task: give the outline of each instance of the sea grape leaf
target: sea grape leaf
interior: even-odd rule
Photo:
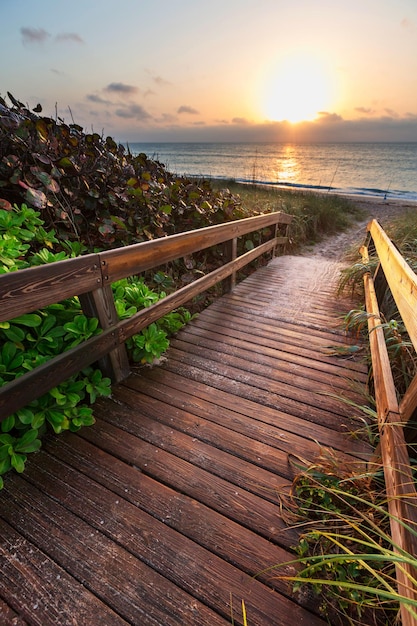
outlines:
[[[47,200],[46,196],[42,191],[31,188],[27,188],[25,195],[25,201],[29,206],[33,206],[37,208],[44,208],[47,204]]]

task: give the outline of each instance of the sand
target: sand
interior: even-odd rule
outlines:
[[[386,228],[390,221],[405,213],[414,212],[417,220],[417,203],[406,203],[394,200],[386,201],[378,199],[359,199],[352,197],[351,199],[354,204],[362,209],[363,215],[360,220],[356,222],[347,230],[339,234],[327,237],[319,243],[303,250],[301,254],[308,257],[322,257],[337,260],[341,260],[345,259],[348,253],[351,258],[355,250],[359,248],[364,242],[366,237],[366,226],[373,219],[377,219],[383,228]]]

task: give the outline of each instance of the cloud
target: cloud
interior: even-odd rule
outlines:
[[[341,116],[335,113],[325,112],[327,111],[322,111],[318,113],[319,117],[317,121],[320,123],[324,122],[327,123],[327,122],[334,123],[340,122],[344,119]]]
[[[99,104],[103,104],[107,105],[111,104],[111,102],[107,100],[96,94],[88,94],[85,98],[91,102],[93,102]]]
[[[24,45],[29,44],[41,44],[50,38],[50,34],[42,28],[21,27],[20,31],[22,36],[22,40]]]
[[[177,122],[177,117],[171,114],[167,113],[163,113],[159,118],[155,119],[156,122],[163,125],[164,124],[173,124]]]
[[[232,123],[238,125],[248,125],[249,123],[249,122],[246,118],[240,117],[235,117],[232,119]]]
[[[363,117],[359,119],[344,119],[335,113],[326,113],[316,120],[292,124],[288,122],[272,122],[254,123],[246,121],[242,124],[225,124],[219,121],[212,125],[196,125],[186,126],[168,122],[164,125],[154,125],[148,124],[142,127],[139,137],[128,137],[132,141],[139,141],[164,142],[168,141],[221,142],[309,142],[313,143],[338,142],[417,142],[417,115],[398,119],[383,117],[375,118]]]
[[[195,115],[199,114],[199,111],[190,106],[184,105],[182,105],[178,108],[177,113],[180,114],[184,114],[182,113],[188,114]]]
[[[63,33],[56,35],[55,40],[55,41],[59,43],[63,42],[63,43],[67,42],[84,44],[84,40],[81,37],[81,36],[76,33]]]
[[[133,104],[123,108],[118,108],[115,112],[116,116],[123,118],[130,119],[134,119],[138,121],[143,121],[151,118],[151,116],[141,105]]]
[[[157,85],[162,86],[171,85],[171,83],[165,79],[159,76],[152,76],[152,79]]]
[[[369,115],[374,113],[375,112],[373,109],[364,107],[356,107],[355,110],[356,112],[365,114]]]
[[[51,38],[51,36],[44,28],[21,27],[20,32],[21,32],[22,40],[24,45],[37,44],[42,44]],[[80,44],[84,44],[84,41],[78,33],[69,33],[65,32],[59,34],[54,37],[54,41],[57,43],[67,43],[67,42]]]
[[[397,119],[400,117],[398,113],[392,109],[388,108],[385,108],[385,111],[390,118],[394,118]]]
[[[129,85],[119,82],[114,82],[107,85],[104,90],[112,93],[116,93],[129,96],[138,92],[138,88],[134,86]]]

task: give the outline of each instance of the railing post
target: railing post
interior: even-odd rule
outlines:
[[[86,316],[97,317],[103,330],[111,327],[116,324],[119,320],[115,307],[111,286],[100,287],[95,290],[79,296],[82,308]],[[121,344],[107,355],[99,360],[99,366],[101,370],[115,382],[119,382],[127,377],[130,372],[130,368],[125,345]]]
[[[224,260],[225,264],[229,262],[234,261],[237,257],[237,238],[234,238],[224,243]],[[223,281],[223,293],[228,293],[233,290],[236,284],[236,272],[234,272]]]

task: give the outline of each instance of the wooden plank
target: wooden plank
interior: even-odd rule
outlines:
[[[234,347],[233,342],[225,341],[221,343],[213,341],[212,335],[196,336],[191,332],[183,332],[177,337],[172,339],[170,343],[171,348],[190,354],[199,355],[203,351],[206,358],[233,366],[254,374],[290,385],[294,388],[304,390],[314,389],[314,393],[335,395],[360,403],[364,402],[364,395],[353,391],[353,380],[336,376],[334,370],[332,379],[325,368],[314,367],[314,355],[311,355],[311,362],[303,361],[296,355],[288,355],[283,351],[277,352],[272,356],[265,354],[266,350],[260,352],[245,348],[244,344]]]
[[[177,338],[202,347],[218,346],[220,351],[225,350],[232,355],[250,356],[256,363],[269,363],[271,367],[283,368],[305,375],[312,380],[316,380],[331,384],[333,388],[352,389],[352,382],[366,382],[367,378],[365,374],[346,371],[344,358],[326,357],[324,348],[313,349],[308,347],[302,348],[286,341],[284,333],[282,340],[277,339],[273,342],[266,340],[262,343],[258,343],[257,327],[252,328],[253,332],[249,334],[242,331],[221,327],[200,316],[180,332]],[[326,352],[331,352],[329,347]]]
[[[116,391],[114,398],[121,410],[117,417],[117,421],[110,421],[116,425],[123,423],[123,428],[141,439],[158,446],[221,477],[238,486],[278,504],[277,493],[289,484],[283,479],[291,480],[291,472],[288,462],[288,454],[261,441],[257,441],[237,431],[195,416],[184,411],[168,411],[165,403],[146,395],[142,395],[136,390],[124,388]]]
[[[250,439],[254,446],[257,441],[289,454],[296,452],[299,457],[312,460],[319,454],[320,446],[331,445],[340,452],[345,463],[352,462],[352,458],[342,452],[362,458],[368,458],[371,450],[370,445],[357,439],[348,440],[346,434],[336,433],[329,428],[316,426],[314,433],[303,429],[303,422],[291,416],[283,417],[274,410],[266,408],[264,412],[252,412],[248,407],[236,406],[233,396],[229,395],[229,409],[217,396],[196,388],[196,384],[179,377],[173,377],[166,373],[162,379],[148,376],[131,376],[120,389],[115,390],[114,398],[130,405],[134,396],[138,402],[136,394],[129,399],[124,390],[127,386],[145,397],[143,410],[147,415],[146,402],[152,406],[152,399],[158,400],[170,409],[160,413],[160,419],[167,423],[192,435],[205,438],[210,430],[205,422],[200,426],[199,417],[241,434]],[[246,458],[258,464],[263,460],[249,444]],[[229,450],[229,436],[218,439],[217,446]],[[284,475],[291,479],[292,475],[288,461]]]
[[[234,261],[237,257],[237,237],[231,239],[224,244],[224,256],[225,262],[229,262]],[[233,272],[224,282],[224,293],[230,292],[236,285],[236,272]]]
[[[64,462],[117,494],[210,551],[288,597],[292,597],[287,583],[274,577],[266,569],[271,566],[293,560],[293,554],[242,525],[212,509],[208,506],[155,480],[143,472],[138,472],[136,468],[118,459],[75,435],[68,434],[63,441],[56,438],[47,442],[47,450]],[[123,435],[122,431],[115,438],[115,453],[123,447]],[[280,572],[283,576],[295,571],[289,566],[284,566]],[[307,602],[306,606],[314,606]]]
[[[400,314],[415,349],[417,350],[417,318],[416,314],[417,306],[417,277],[405,260],[387,236],[376,220],[374,220],[368,225],[368,229],[372,237],[374,244],[385,274],[386,279],[396,303]]]
[[[389,413],[399,413],[399,409],[396,394],[390,363],[386,347],[384,333],[381,326],[382,322],[379,316],[379,311],[378,304],[372,278],[369,274],[365,274],[364,279],[365,291],[366,309],[368,313],[368,322],[369,338],[372,361],[372,369],[375,386],[376,397],[376,401],[378,409],[378,418],[381,428],[385,420],[385,416]]]
[[[100,254],[100,260],[106,264],[106,273],[110,283],[129,275],[138,274],[176,259],[248,233],[278,223],[289,224],[293,217],[282,213],[271,213],[225,223],[154,240],[137,244],[123,248],[107,251]]]
[[[63,501],[68,509],[81,520],[87,521],[92,527],[96,548],[94,560],[96,571],[105,571],[100,561],[107,561],[106,582],[109,586],[113,574],[117,574],[117,582],[125,584],[119,601],[125,605],[124,612],[129,610],[130,588],[133,600],[138,594],[137,580],[146,581],[132,569],[139,559],[165,578],[166,589],[162,607],[150,606],[146,611],[162,609],[172,624],[225,624],[230,618],[230,598],[244,598],[248,613],[254,623],[267,626],[273,616],[277,626],[288,626],[287,613],[293,614],[300,624],[323,626],[323,621],[288,599],[276,593],[259,581],[241,571],[237,575],[234,566],[228,563],[140,509],[94,482],[90,478],[63,464],[58,465],[50,458],[51,470],[47,466],[43,472],[39,462],[28,477],[52,498]],[[135,559],[123,560],[124,567],[117,563],[117,544],[113,543],[111,554],[111,570],[107,551],[102,548],[98,554],[100,536],[122,545]],[[180,589],[182,597],[176,607],[172,600],[174,585]],[[32,505],[36,507],[45,501],[44,493],[39,493]],[[75,541],[79,529],[68,532],[69,540]],[[51,509],[58,509],[59,505],[51,501]],[[243,623],[239,615],[234,622],[239,625]],[[169,601],[173,605],[168,613],[166,605]],[[38,540],[47,543],[51,539],[46,538]],[[162,603],[161,590],[157,601]],[[142,623],[133,617],[132,623]],[[184,595],[191,599],[184,601]]]
[[[378,303],[371,276],[367,273],[364,277],[366,304],[368,315],[368,324],[378,420],[381,438],[380,447],[383,463],[391,531],[393,546],[412,555],[417,554],[417,537],[404,526],[404,522],[410,522],[414,527],[417,523],[417,495],[408,452],[405,441],[387,349],[379,315]],[[396,575],[399,593],[408,599],[417,600],[417,590],[411,581],[416,578],[416,572],[410,564],[396,564]],[[401,617],[403,626],[415,626],[416,620],[412,617],[403,604],[401,604]]]
[[[33,626],[55,626],[59,624],[73,624],[81,626],[100,624],[111,626],[126,626],[127,622],[95,597],[86,587],[78,582],[61,566],[57,564],[31,541],[13,528],[13,524],[26,526],[24,512],[29,514],[31,507],[29,503],[33,495],[33,490],[22,508],[2,505],[2,516],[8,519],[9,524],[0,519],[0,533],[1,537],[0,552],[2,559],[2,574],[0,578],[0,593],[16,610],[23,619]],[[46,532],[41,526],[40,535],[44,535],[43,542],[52,544],[53,528],[49,527]],[[69,537],[78,531],[74,528],[69,530]],[[7,486],[1,498],[6,499]],[[15,516],[10,519],[14,512]]]
[[[4,601],[0,597],[0,623],[4,626],[28,626],[28,623],[22,618]]]
[[[8,321],[13,318],[61,301],[67,298],[84,293],[97,288],[102,282],[102,278],[98,254],[91,254],[85,256],[69,259],[40,266],[25,269],[0,275],[0,321]]]
[[[256,343],[263,352],[268,346],[276,350],[283,349],[292,353],[296,353],[310,361],[314,357],[310,367],[313,367],[316,361],[320,368],[324,364],[340,367],[345,375],[350,375],[350,369],[362,382],[366,382],[368,376],[365,365],[362,360],[355,360],[351,358],[336,358],[328,353],[332,347],[343,348],[353,344],[347,338],[340,334],[324,333],[316,334],[313,329],[309,334],[308,342],[306,342],[304,329],[292,323],[265,319],[228,307],[226,302],[224,308],[221,304],[213,303],[209,308],[204,310],[193,322],[193,328],[199,327],[223,333],[230,337],[236,337],[250,344]]]
[[[6,510],[7,521],[19,531],[30,534],[30,540],[41,550],[73,573],[79,583],[72,591],[74,598],[85,588],[100,599],[86,605],[87,619],[83,621],[83,609],[74,602],[73,612],[78,619],[78,624],[136,624],[153,626],[167,623],[180,626],[198,623],[213,623],[217,626],[226,626],[227,622],[213,611],[208,609],[191,594],[186,593],[145,563],[144,554],[155,554],[157,559],[161,549],[158,545],[160,535],[156,530],[144,533],[144,528],[152,529],[154,525],[150,519],[143,525],[144,514],[87,478],[60,464],[59,469],[63,476],[70,476],[72,487],[57,478],[41,451],[39,461],[33,469],[32,485],[18,477],[13,480]],[[100,620],[100,604],[110,616],[113,611],[119,615],[113,620],[104,618]],[[71,619],[50,621],[46,618],[42,625],[66,623],[71,624]],[[61,596],[54,593],[54,577],[44,591],[51,595]],[[30,515],[31,525],[25,524],[24,517]],[[143,544],[147,546],[142,555],[138,546]],[[100,505],[94,494],[100,495]],[[170,558],[168,553],[161,558]],[[65,508],[59,503],[65,501]],[[93,612],[97,605],[97,615]]]
[[[287,413],[340,431],[345,430],[346,426],[342,424],[341,417],[344,416],[346,425],[351,419],[351,411],[342,402],[326,396],[302,389],[295,389],[291,386],[248,373],[243,370],[204,358],[180,352],[172,347],[169,351],[169,359],[162,364],[163,369],[177,373],[184,377],[194,381],[202,381],[214,388],[230,392],[233,384],[233,394],[240,398],[246,398],[265,406],[276,408]]]
[[[249,399],[240,397],[218,388],[214,389],[202,381],[195,380],[189,381],[173,371],[162,370],[162,368],[156,368],[146,372],[144,379],[144,390],[149,394],[156,394],[152,381],[156,387],[165,387],[171,398],[169,404],[180,407],[184,406],[196,411],[202,399],[206,405],[212,403],[220,416],[227,411],[259,421],[261,429],[264,425],[273,426],[279,429],[277,436],[280,440],[279,445],[286,441],[292,441],[288,433],[302,433],[304,438],[318,443],[317,454],[320,445],[333,447],[337,450],[344,450],[349,453],[360,458],[369,458],[369,447],[348,438],[347,432],[337,432],[327,426],[322,426],[282,411],[275,407],[269,407],[261,405]],[[130,377],[124,384],[134,387],[142,385],[140,377]],[[299,449],[294,446],[291,451],[299,455]]]
[[[190,461],[197,457],[197,461],[201,465],[200,457],[207,455],[209,459],[207,469],[212,465],[216,468],[213,472],[222,477],[277,504],[276,495],[283,489],[282,477],[291,481],[295,470],[288,458],[295,454],[301,459],[298,464],[313,462],[320,452],[319,442],[310,440],[302,436],[267,425],[236,413],[229,415],[223,410],[216,420],[216,407],[212,405],[210,413],[199,407],[196,402],[190,411],[173,407],[169,400],[154,398],[154,395],[164,398],[164,393],[153,392],[151,396],[143,384],[143,394],[139,394],[136,385],[134,393],[124,389],[117,392],[114,396],[115,400],[137,410],[141,416],[141,433],[147,424],[146,432],[156,430],[159,436],[169,441],[168,447],[175,453]],[[340,451],[338,455],[341,462],[348,464],[358,460]],[[187,439],[184,435],[192,437],[192,455],[188,452]],[[147,434],[142,437],[157,444],[157,440],[152,438]],[[157,421],[160,425],[153,424],[145,418]],[[369,457],[370,450],[368,446],[367,453]]]
[[[111,454],[115,449],[119,458],[179,492],[183,493],[244,526],[255,530],[257,534],[287,549],[294,545],[299,534],[293,529],[289,529],[278,513],[277,505],[250,492],[244,487],[231,483],[225,478],[217,476],[213,471],[212,464],[202,456],[194,455],[192,446],[179,453],[183,455],[190,455],[190,461],[180,458],[177,447],[168,451],[139,438],[130,429],[124,428],[124,421],[118,420],[117,413],[108,410],[101,414],[99,427],[83,429],[79,435]],[[120,429],[124,431],[123,440],[120,439]],[[284,485],[286,480],[282,479]]]

